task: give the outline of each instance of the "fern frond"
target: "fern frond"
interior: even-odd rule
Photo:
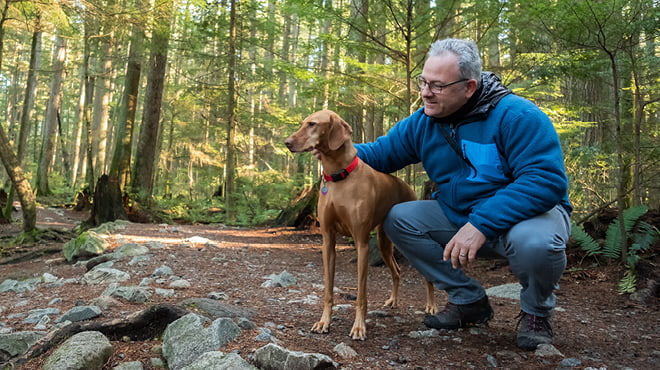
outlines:
[[[624,210],[623,214],[624,218],[624,223],[626,232],[630,232],[633,228],[638,219],[642,216],[648,211],[648,207],[645,205],[640,205]]]
[[[636,272],[634,268],[629,268],[631,269],[627,270],[623,278],[620,280],[618,285],[619,289],[619,294],[634,293],[636,290],[637,276]]]
[[[590,256],[600,253],[601,246],[588,234],[584,230],[582,227],[575,224],[572,224],[571,235],[577,244],[581,246],[582,250],[583,250]]]
[[[640,221],[635,229],[634,235],[633,233],[631,237],[634,243],[630,251],[638,252],[647,250],[660,236],[660,231],[652,225],[644,221]]]
[[[604,255],[611,258],[619,258],[621,255],[622,238],[619,219],[617,218],[612,221],[608,227],[606,233],[606,237],[602,253]],[[624,210],[623,214],[625,230],[628,234],[635,225],[638,219],[648,211],[648,207],[644,205],[641,205]]]

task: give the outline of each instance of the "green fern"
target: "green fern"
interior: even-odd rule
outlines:
[[[619,282],[618,286],[618,290],[620,294],[628,294],[636,292],[637,275],[636,270],[632,267],[626,271],[624,276]]]
[[[571,235],[577,244],[590,256],[600,254],[601,247],[599,243],[595,240],[580,226],[573,224],[571,230]]]
[[[615,259],[621,257],[621,252],[622,238],[619,220],[615,219],[608,227],[606,233],[606,237],[602,252],[603,255]],[[641,205],[624,210],[623,215],[626,233],[630,233],[638,219],[648,211],[648,207],[644,205]]]

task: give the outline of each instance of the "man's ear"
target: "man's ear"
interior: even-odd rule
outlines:
[[[330,130],[328,136],[328,145],[330,150],[336,150],[340,148],[345,142],[351,140],[352,129],[349,124],[336,114],[332,114],[330,118],[331,118],[331,125]]]

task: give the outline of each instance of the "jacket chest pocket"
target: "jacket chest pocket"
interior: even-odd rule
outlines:
[[[479,183],[509,183],[511,179],[507,176],[498,151],[496,145],[492,143],[483,144],[474,142],[467,140],[461,140],[463,154],[468,158],[472,165],[471,172],[466,180]]]

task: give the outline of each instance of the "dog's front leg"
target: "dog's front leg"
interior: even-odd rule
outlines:
[[[323,233],[323,245],[322,254],[324,273],[324,288],[323,311],[321,319],[314,324],[311,329],[312,332],[323,333],[328,333],[331,317],[333,302],[335,268],[336,252],[335,248],[336,242],[334,233]]]
[[[352,328],[350,332],[350,335],[353,340],[366,340],[366,324],[367,302],[367,286],[368,264],[368,235],[364,240],[358,241],[356,239],[356,246],[358,258],[357,264],[358,268],[357,274],[358,282],[357,290],[358,290],[357,296],[355,320]]]

